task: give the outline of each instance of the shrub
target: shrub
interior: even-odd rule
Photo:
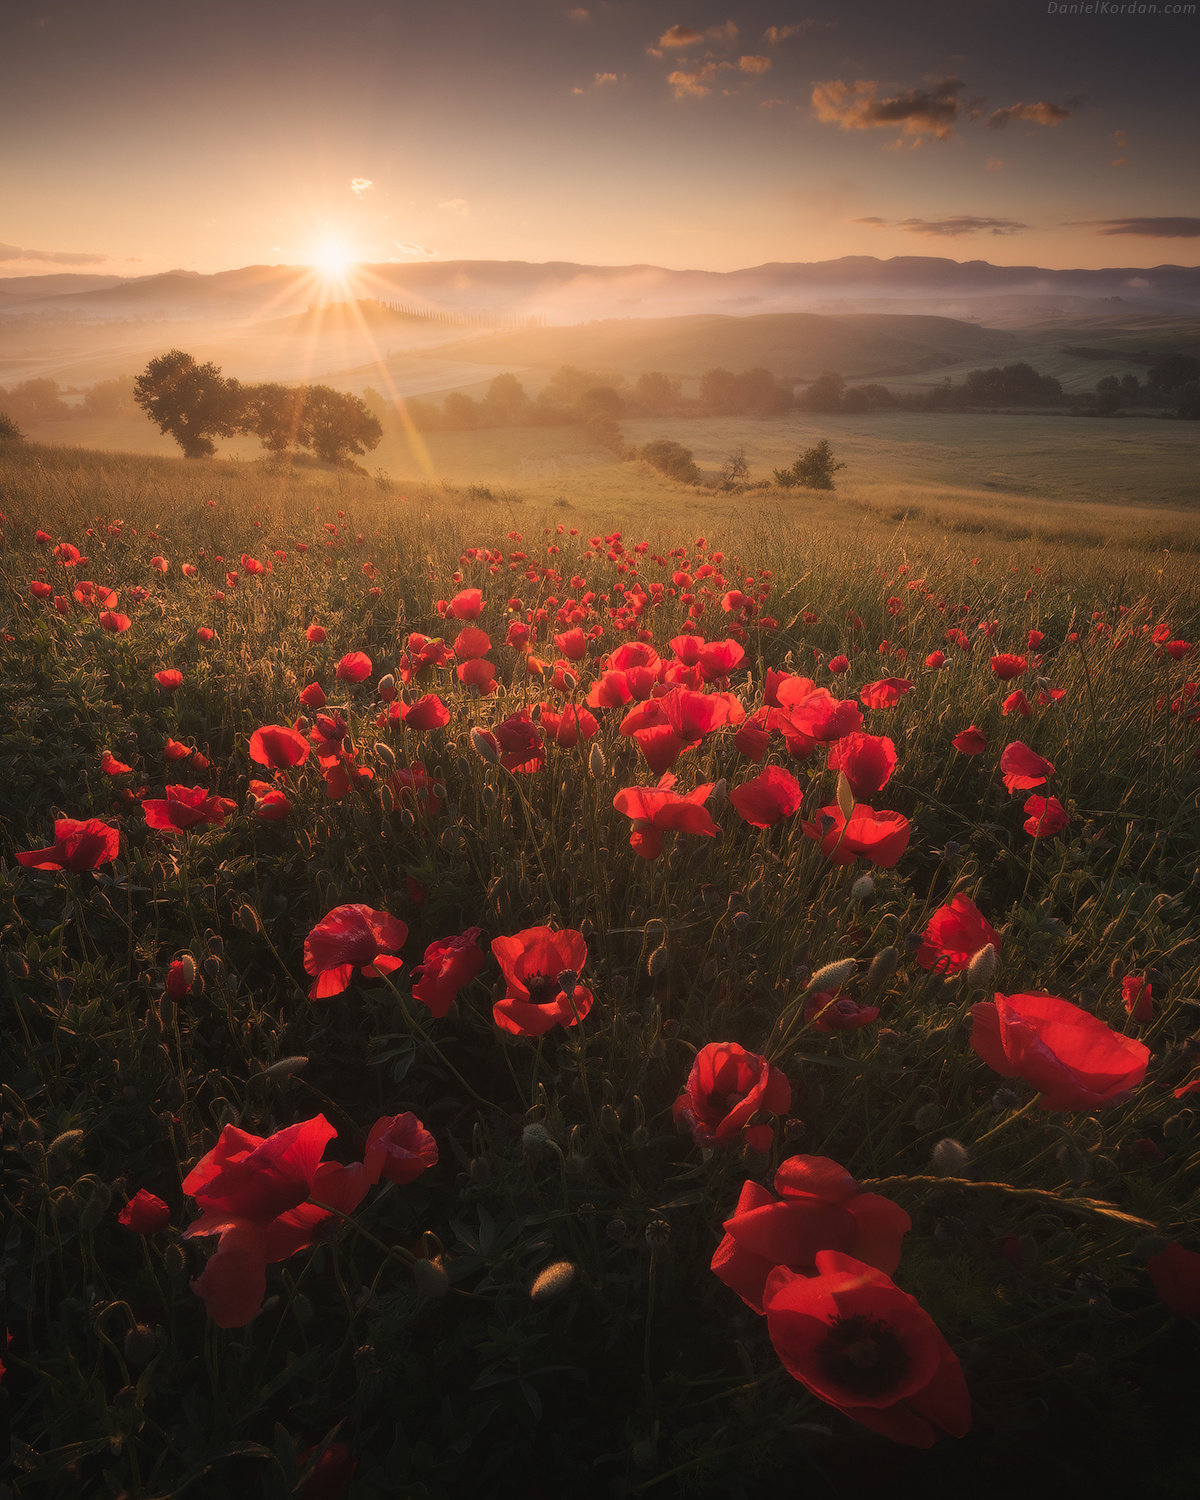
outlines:
[[[835,460],[827,439],[821,439],[815,446],[806,450],[797,459],[790,469],[774,470],[774,478],[779,485],[786,488],[798,486],[814,489],[830,490],[834,488],[833,476],[836,471],[846,467],[845,463]]]
[[[685,483],[698,483],[700,474],[693,460],[693,452],[673,440],[661,439],[644,445],[638,455],[661,473]]]

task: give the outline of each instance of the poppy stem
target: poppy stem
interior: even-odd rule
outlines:
[[[996,1125],[979,1137],[974,1144],[976,1148],[984,1141],[1008,1125],[1014,1120],[1022,1116],[1037,1103],[1041,1096],[1040,1093],[1035,1095],[1016,1111],[1008,1115]]]
[[[423,1043],[459,1082],[478,1104],[502,1114],[508,1114],[500,1106],[485,1098],[476,1091],[446,1057],[442,1050],[410,1012],[405,998],[387,975],[381,975],[387,987],[391,990],[399,1005],[406,1023],[420,1038]]]
[[[352,1215],[314,1198],[309,1198],[308,1203],[337,1217],[390,1258],[397,1258],[410,1267],[420,1258],[401,1246],[390,1247],[364,1228]]]

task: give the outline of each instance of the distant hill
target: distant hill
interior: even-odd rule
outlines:
[[[1002,362],[1015,343],[1011,334],[935,316],[871,314],[834,317],[803,313],[776,313],[740,316],[710,314],[658,319],[624,319],[507,333],[444,348],[440,354],[508,368],[571,365],[631,375],[656,368],[674,376],[697,376],[718,365],[740,371],[761,366],[781,377],[810,379],[828,368],[852,378],[883,378],[927,371],[968,360]]]

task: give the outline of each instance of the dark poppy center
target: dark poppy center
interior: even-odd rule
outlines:
[[[524,982],[529,994],[530,1002],[536,1005],[545,1005],[553,1003],[556,999],[559,992],[559,986],[556,978],[536,973],[525,978]]]
[[[884,1393],[902,1381],[910,1366],[910,1358],[901,1335],[889,1324],[860,1315],[836,1318],[831,1325],[829,1334],[817,1352],[824,1373],[838,1385],[857,1395],[873,1397]]]
[[[708,1108],[723,1117],[731,1111],[736,1105],[741,1103],[745,1097],[744,1093],[735,1090],[724,1093],[713,1092],[708,1095],[707,1100]]]

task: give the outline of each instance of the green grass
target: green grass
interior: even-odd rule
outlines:
[[[998,514],[977,537],[889,517],[846,491],[786,500],[673,490],[631,465],[564,474],[560,492],[495,499],[335,472],[11,446],[0,458],[3,491],[0,809],[4,1085],[13,1149],[7,1193],[11,1388],[22,1494],[236,1499],[294,1494],[308,1448],[344,1442],[359,1466],[349,1497],[557,1494],[852,1493],[856,1485],[1031,1487],[1030,1472],[1187,1496],[1194,1326],[1167,1316],[1144,1269],[1156,1234],[1198,1250],[1193,1209],[1200,1162],[1192,1113],[1171,1091],[1195,1072],[1200,960],[1195,894],[1200,853],[1200,729],[1173,709],[1197,663],[1160,656],[1144,626],[1190,642],[1200,633],[1200,572],[1189,556],[1005,539]],[[708,803],[721,837],[670,835],[658,861],[639,860],[613,794],[655,780],[610,711],[589,745],[548,748],[543,770],[511,775],[480,754],[470,734],[552,694],[504,643],[507,620],[590,590],[610,595],[632,575],[587,540],[620,529],[641,577],[664,583],[663,606],[641,618],[659,651],[688,624],[671,572],[721,550],[725,587],[761,587],[778,628],[749,628],[729,689],[752,711],[771,668],[811,675],[844,698],[891,674],[914,688],[865,727],[895,742],[898,770],[872,803],[910,819],[911,841],[894,869],[832,865],[803,831],[838,795],[822,746],[804,761],[770,749],[805,791],[801,812],[759,831],[724,797],[758,772],[720,729],[678,759],[679,789],[722,782]],[[921,1453],[870,1435],[786,1376],[762,1323],[708,1269],[742,1185],[797,1152],[834,1159],[912,1216],[896,1281],[930,1313],[962,1362],[973,1402],[973,1431]],[[196,1212],[180,1183],[229,1124],[263,1137],[322,1112],[339,1131],[329,1156],[358,1162],[373,1120],[412,1110],[437,1139],[439,1164],[405,1186],[375,1186],[349,1222],[267,1270],[267,1302],[249,1326],[218,1330],[190,1288],[213,1241],[180,1238]],[[929,974],[910,955],[933,910],[966,893],[1002,935],[996,989],[1063,996],[1152,1048],[1151,1069],[1130,1100],[1101,1111],[1041,1112],[1023,1081],[1000,1079],[970,1048],[970,984]],[[426,944],[477,926],[486,940],[545,924],[584,934],[591,1013],[539,1043],[500,1034],[491,1011],[505,984],[493,961],[439,1020],[410,998]],[[793,1087],[771,1154],[699,1148],[671,1119],[697,1049],[720,1040],[769,1054]],[[413,631],[454,637],[436,602],[477,583],[503,693],[478,699],[445,670],[428,682],[452,711],[443,730],[380,728],[378,687]],[[295,721],[313,679],[343,711],[368,784],[332,797],[313,756],[282,779],[294,808],[284,823],[260,823],[248,798],[252,730]],[[402,971],[314,1004],[301,957],[312,924],[345,902],[387,911],[409,926]],[[121,828],[120,859],[92,877],[18,868],[13,852],[46,846],[59,816],[100,818]],[[996,763],[1013,738],[1047,756],[1070,823],[1059,837],[1031,840]],[[850,957],[849,994],[881,1008],[877,1023],[827,1034],[797,1020],[813,971]],[[198,784],[234,803],[225,823],[180,837],[151,831],[138,804],[170,783]],[[111,635],[85,605],[63,617],[29,592],[40,568],[60,595],[81,574],[118,592],[131,629]],[[1031,628],[1045,637],[1021,685],[1062,688],[1061,702],[1006,717],[990,654],[1023,651]],[[173,1226],[142,1242],[115,1219],[139,1187],[166,1201]],[[421,762],[439,790],[436,816],[380,791],[394,770]],[[445,1252],[454,1289],[444,1300],[420,1297],[408,1261]],[[571,1288],[545,1304],[529,1300],[536,1273],[558,1259],[577,1267]],[[1153,1019],[1126,1015],[1120,976],[1154,972]],[[968,1176],[935,1181],[930,1153],[947,1136],[971,1154]],[[37,527],[89,554],[70,579],[33,537]],[[189,955],[199,978],[174,1004],[162,995],[170,964]],[[354,688],[333,669],[352,650],[371,656],[372,677]],[[990,739],[981,757],[958,755],[950,738],[974,722]],[[597,599],[603,652],[632,639]],[[163,760],[167,738],[204,753],[211,767]],[[717,641],[730,623],[713,597],[698,624]],[[630,476],[604,523],[603,473]],[[867,967],[886,948],[897,965],[869,992]],[[99,770],[104,749],[134,768],[114,781]],[[180,669],[179,692],[160,693],[154,672]],[[1020,1240],[1020,1268],[996,1253],[1006,1236]],[[969,654],[946,642],[952,624],[975,643]],[[844,651],[851,670],[832,678],[823,663]],[[241,555],[275,562],[256,580]],[[525,577],[534,557],[561,577]]]

